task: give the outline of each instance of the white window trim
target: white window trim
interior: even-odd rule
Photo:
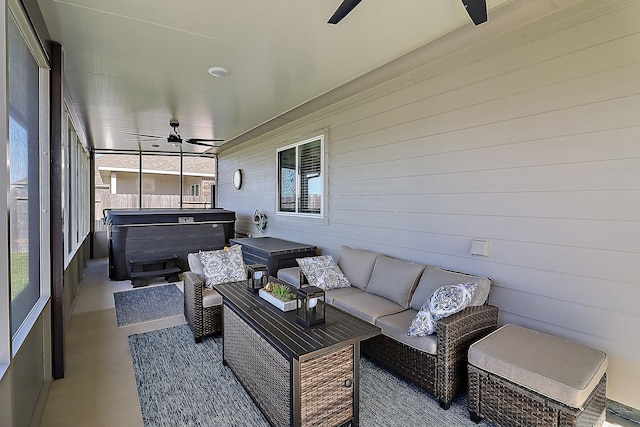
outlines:
[[[301,218],[324,219],[327,217],[326,207],[327,191],[327,157],[325,149],[326,133],[323,133],[276,149],[275,158],[275,172],[276,192],[275,207],[276,215],[286,217]],[[322,157],[321,162],[321,179],[322,183],[320,209],[320,214],[304,213],[297,212],[299,208],[300,179],[296,169],[296,212],[280,211],[280,190],[279,167],[279,153],[294,147],[296,148],[296,160],[298,156],[298,147],[307,143],[320,139],[320,152]]]

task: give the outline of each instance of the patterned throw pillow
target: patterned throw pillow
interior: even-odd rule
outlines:
[[[473,295],[477,287],[477,283],[464,283],[466,284],[446,285],[436,290],[430,299],[430,310],[436,319],[440,319],[460,311],[469,305],[473,297]]]
[[[247,279],[247,275],[242,255],[242,250],[240,245],[234,245],[225,250],[206,251],[200,252],[200,257],[203,267],[205,278],[205,287],[212,289],[214,285],[224,283],[239,281],[243,281]]]
[[[296,260],[302,271],[309,281],[310,285],[326,290],[351,286],[347,278],[333,260],[330,255],[323,255],[314,257],[300,258]]]
[[[412,336],[426,336],[432,334],[436,331],[437,320],[433,318],[429,308],[429,300],[423,304],[423,305],[413,320],[408,330],[407,335]]]
[[[469,305],[477,287],[477,283],[464,283],[466,284],[445,285],[436,290],[429,299],[421,308],[413,320],[408,330],[407,334],[411,336],[424,336],[432,334],[436,332],[438,320],[460,311]]]

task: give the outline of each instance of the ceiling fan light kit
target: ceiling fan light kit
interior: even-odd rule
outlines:
[[[224,77],[228,75],[229,74],[229,70],[225,68],[216,66],[215,66],[208,68],[208,73],[215,77]]]
[[[487,21],[487,11],[486,0],[461,0],[464,6],[471,19],[476,26]],[[329,24],[337,24],[359,4],[362,0],[343,0],[341,4],[328,21]]]

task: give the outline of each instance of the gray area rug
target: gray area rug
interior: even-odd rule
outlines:
[[[254,427],[269,426],[266,420],[228,367],[222,366],[222,340],[221,336],[204,338],[202,344],[195,344],[191,333],[186,324],[174,327],[133,335],[129,339],[142,414],[145,426],[249,426]],[[465,397],[457,398],[448,411],[442,410],[435,399],[420,389],[398,378],[366,359],[361,358],[360,425],[364,427],[415,426],[491,426],[484,421],[477,425],[469,420]]]
[[[178,287],[173,284],[134,289],[113,293],[117,320],[117,324],[119,327],[161,319],[181,315],[183,314],[183,294]]]
[[[640,426],[640,411],[636,409],[615,401],[607,399],[607,408],[608,412],[616,416]]]

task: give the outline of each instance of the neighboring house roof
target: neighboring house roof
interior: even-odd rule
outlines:
[[[99,172],[100,171],[127,172],[138,173],[140,169],[136,168],[127,168],[107,166],[102,167],[98,167]],[[143,168],[142,171],[143,173],[164,175],[173,175],[178,176],[180,172],[176,171],[161,170],[147,169]],[[183,176],[196,176],[209,177],[214,178],[215,174],[210,174],[198,172],[188,172],[183,170]]]
[[[127,155],[101,154],[95,158],[96,174],[96,184],[108,184],[111,172],[120,172],[139,173],[139,156],[135,155]],[[175,169],[177,157],[159,156],[150,156],[144,156],[143,163],[143,173],[167,175],[179,175],[179,170]],[[212,171],[213,158],[185,156],[183,159],[183,176],[199,176],[214,179],[216,175],[214,167]],[[101,173],[109,173],[103,177]]]

